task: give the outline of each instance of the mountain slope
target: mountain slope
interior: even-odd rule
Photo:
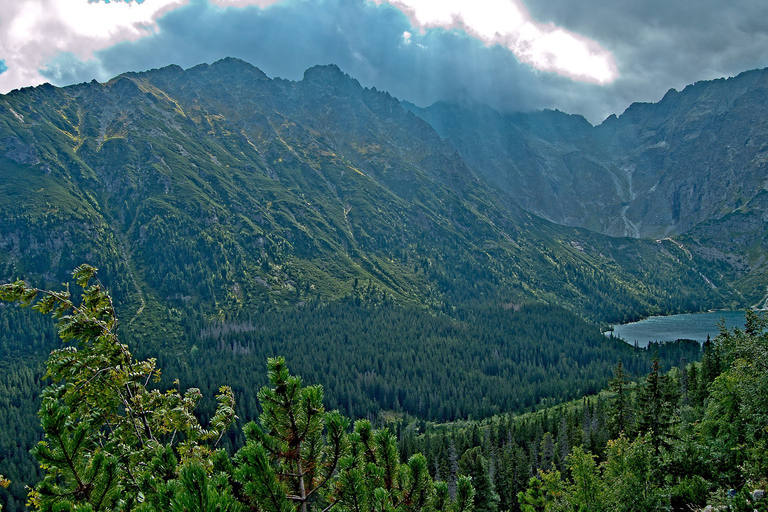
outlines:
[[[679,92],[671,89],[659,103],[632,104],[620,117],[612,116],[594,128],[585,119],[555,111],[504,115],[482,106],[461,107],[439,103],[423,109],[404,102],[404,106],[428,122],[457,149],[471,168],[509,194],[522,207],[560,224],[585,227],[593,231],[615,235],[673,240],[706,276],[717,276],[733,285],[744,304],[763,307],[766,299],[768,250],[756,240],[764,239],[765,194],[768,172],[768,70],[753,70],[733,78],[696,83]]]
[[[144,73],[128,73],[103,84],[93,82],[60,89],[45,86],[13,92],[0,100],[3,212],[0,251],[3,279],[26,275],[61,281],[79,257],[107,269],[105,277],[137,326],[161,311],[190,308],[204,316],[227,317],[269,304],[280,307],[310,300],[326,300],[350,294],[356,281],[370,282],[396,301],[445,308],[459,302],[518,302],[536,299],[564,305],[601,320],[710,305],[729,297],[726,288],[713,289],[688,262],[677,258],[675,245],[612,239],[556,226],[526,213],[505,195],[485,185],[465,164],[461,156],[424,121],[403,109],[389,94],[363,88],[334,66],[311,68],[300,83],[268,78],[255,67],[232,58],[186,70],[173,66]]]
[[[604,322],[631,319],[645,314],[716,307],[741,300],[707,260],[690,258],[675,242],[606,237],[590,231],[559,226],[530,214],[471,170],[462,156],[427,124],[386,93],[365,89],[334,66],[311,68],[299,83],[270,78],[243,61],[227,60],[186,70],[176,67],[122,75],[104,84],[93,82],[59,89],[47,85],[0,96],[0,283],[20,277],[46,288],[59,289],[75,266],[85,261],[99,267],[99,278],[116,298],[121,337],[136,355],[158,357],[160,366],[184,386],[200,387],[209,400],[222,383],[234,386],[240,418],[253,419],[265,356],[286,355],[296,371],[325,386],[329,405],[360,416],[391,410],[440,419],[483,415],[571,398],[603,387],[619,357],[638,374],[646,370],[647,354],[604,336],[579,316]],[[19,497],[35,466],[22,454],[37,441],[32,399],[40,390],[40,359],[58,343],[49,324],[9,305],[0,305],[0,369],[9,391],[0,411],[18,431],[0,438],[1,473],[13,477]],[[209,418],[214,404],[202,400],[202,415]]]
[[[473,168],[499,185],[524,207],[560,224],[578,226],[613,235],[659,238],[686,232],[700,222],[721,218],[748,202],[766,186],[768,138],[768,69],[743,72],[738,77],[696,83],[679,92],[671,89],[659,103],[634,103],[620,117],[612,116],[594,128],[583,118],[554,111],[503,115],[487,107],[459,107],[440,103],[424,109],[405,103],[406,107],[421,116],[454,145]]]

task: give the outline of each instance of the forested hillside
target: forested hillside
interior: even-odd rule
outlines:
[[[29,503],[45,511],[85,507],[89,510],[301,510],[486,511],[509,510],[691,510],[710,502],[734,510],[763,509],[768,504],[763,491],[752,491],[767,484],[765,417],[768,413],[766,354],[768,319],[748,311],[745,330],[722,331],[714,343],[706,342],[702,363],[681,364],[665,375],[657,357],[643,382],[633,383],[621,362],[615,367],[609,393],[519,417],[507,414],[484,421],[438,425],[400,420],[390,428],[374,430],[368,419],[351,423],[337,412],[325,412],[322,386],[303,386],[302,380],[289,374],[284,358],[269,358],[269,384],[259,390],[260,420],[234,430],[236,392],[224,384],[217,392],[215,414],[202,422],[193,414],[202,395],[197,388],[181,393],[179,383],[164,393],[152,388],[162,374],[155,359],[137,360],[115,334],[117,323],[112,301],[100,285],[91,283],[95,269],[82,265],[74,274],[82,293],[79,302],[70,293],[32,289],[20,281],[0,287],[0,297],[58,317],[58,332],[67,346],[52,353],[45,364],[52,383],[43,394],[40,414],[44,439],[32,451],[46,473],[29,494]],[[19,510],[19,481],[3,498],[8,510]],[[245,436],[237,451],[222,449],[221,441]]]
[[[707,504],[726,510],[765,510],[768,506],[764,491],[768,483],[766,420],[768,414],[767,359],[768,351],[767,318],[749,312],[745,330],[722,331],[714,341],[705,343],[702,362],[682,363],[665,373],[656,365],[639,381],[630,380],[623,365],[617,365],[609,388],[597,395],[527,415],[502,415],[480,422],[460,422],[447,425],[415,424],[400,426],[401,456],[423,453],[437,474],[449,481],[459,475],[472,475],[477,491],[475,502],[481,510],[559,511],[576,509],[616,511],[663,510],[686,511],[703,509]]]
[[[141,357],[154,357],[163,371],[156,384],[162,388],[196,387],[203,393],[196,411],[203,424],[215,415],[217,390],[224,382],[233,389],[240,425],[258,416],[260,408],[255,391],[266,383],[263,368],[266,358],[284,356],[306,380],[325,387],[325,405],[352,418],[421,418],[435,422],[482,417],[514,411],[521,412],[595,393],[606,386],[615,362],[623,360],[629,375],[638,376],[647,372],[655,349],[641,350],[602,335],[596,326],[561,308],[543,305],[511,307],[457,309],[453,316],[390,304],[363,290],[346,300],[287,311],[263,311],[246,320],[215,323],[200,331],[189,332],[189,352],[169,351],[153,341],[125,335],[131,349]],[[50,350],[61,348],[50,321],[36,313],[0,303],[8,322],[6,336],[8,356],[1,361],[5,390],[2,412],[12,427],[0,433],[1,472],[16,482],[12,488],[16,499],[24,495],[23,484],[39,474],[27,452],[40,438],[41,432],[35,412],[39,409],[43,362]],[[697,343],[682,343],[662,348],[660,355],[667,368],[682,359],[695,360],[700,356]],[[232,431],[221,443],[232,450],[246,441],[240,431]],[[119,327],[121,335],[130,332]]]
[[[446,309],[465,303],[519,303],[533,300],[562,305],[594,320],[615,321],[647,314],[714,307],[741,300],[708,262],[690,261],[673,243],[610,238],[550,224],[525,212],[501,192],[483,182],[427,123],[405,111],[397,100],[383,92],[364,88],[334,66],[311,68],[300,83],[268,78],[248,63],[229,59],[187,70],[172,66],[144,73],[127,73],[105,84],[89,83],[58,89],[48,85],[12,92],[0,101],[0,220],[0,277],[6,280],[24,277],[43,285],[60,282],[83,260],[96,265],[134,329],[177,310],[201,319],[242,317],[254,309],[326,301],[350,295],[356,283],[371,285],[398,303]],[[185,326],[170,321],[167,344],[180,343]]]

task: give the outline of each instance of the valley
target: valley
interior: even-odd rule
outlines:
[[[58,289],[82,262],[98,267],[98,278],[115,302],[119,336],[139,358],[156,357],[164,372],[157,385],[201,388],[199,415],[204,424],[216,415],[215,391],[225,383],[234,389],[239,428],[262,410],[255,392],[265,384],[264,360],[284,355],[294,371],[325,389],[326,406],[353,418],[400,418],[402,429],[411,421],[452,422],[534,411],[606,390],[618,360],[633,381],[652,372],[654,353],[604,338],[599,328],[655,315],[764,305],[767,285],[762,109],[766,75],[762,70],[669,93],[659,104],[633,105],[622,115],[594,127],[582,118],[555,111],[503,115],[489,108],[436,104],[423,109],[361,84],[334,65],[310,67],[299,82],[270,77],[244,61],[230,58],[186,69],[174,66],[61,88],[44,85],[0,96],[0,283],[21,279],[41,289]],[[16,499],[24,493],[21,481],[40,472],[25,452],[43,435],[34,413],[39,408],[43,360],[60,345],[51,322],[31,312],[0,303],[0,363],[7,388],[0,409],[0,423],[17,425],[0,439]],[[702,357],[699,346],[681,344],[657,350],[661,372]],[[230,452],[245,444],[241,428],[224,438]]]

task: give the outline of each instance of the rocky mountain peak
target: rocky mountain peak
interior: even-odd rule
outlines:
[[[337,65],[333,64],[327,65],[320,65],[312,67],[306,70],[300,84],[305,89],[321,93],[325,95],[339,96],[348,94],[359,96],[362,92],[362,87],[358,81],[342,71]]]

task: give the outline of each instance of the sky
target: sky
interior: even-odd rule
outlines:
[[[620,114],[634,101],[659,101],[669,88],[681,89],[696,81],[732,76],[749,69],[768,67],[768,2],[762,0],[439,0],[4,0],[0,15],[0,93],[46,82],[61,86],[97,79],[101,83],[125,71],[139,71],[175,64],[186,68],[230,56],[246,60],[270,76],[298,80],[313,65],[334,63],[366,87],[375,87],[423,107],[437,101],[487,104],[503,112],[555,109],[584,116],[595,125],[613,113]]]

